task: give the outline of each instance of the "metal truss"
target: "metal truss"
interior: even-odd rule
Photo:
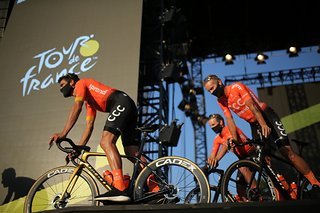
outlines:
[[[261,87],[288,84],[309,82],[316,81],[320,81],[320,69],[320,66],[310,67],[294,69],[275,71],[266,72],[260,73],[256,73],[241,75],[225,76],[225,84],[227,85],[234,82],[240,81],[248,85],[255,85],[260,84]]]
[[[200,59],[194,59],[191,63],[191,76],[194,86],[194,88],[199,88],[199,91],[195,94],[196,98],[197,108],[197,113],[194,113],[196,114],[190,116],[194,130],[194,139],[195,157],[195,161],[198,165],[203,166],[204,166],[207,158],[207,153],[208,153],[207,149],[206,130],[206,126],[202,119],[206,114],[205,104],[205,100],[202,83],[202,63]]]
[[[142,19],[142,33],[140,58],[139,77],[138,100],[138,126],[148,126],[154,124],[158,124],[160,126],[168,123],[168,89],[164,82],[160,81],[159,74],[163,67],[164,56],[163,51],[163,1],[156,1],[152,2],[144,2],[144,11]],[[153,159],[163,156],[168,156],[168,148],[159,142],[159,131],[147,134],[147,142],[144,148],[144,153],[149,157]],[[141,135],[138,136],[140,139]]]

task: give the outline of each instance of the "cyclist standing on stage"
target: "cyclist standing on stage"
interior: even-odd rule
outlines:
[[[318,193],[320,188],[320,183],[316,178],[309,166],[302,157],[295,153],[290,145],[288,137],[282,124],[280,119],[270,106],[259,100],[257,96],[245,85],[240,82],[234,83],[228,86],[224,85],[219,77],[215,75],[209,75],[204,79],[203,84],[206,90],[216,97],[219,105],[223,111],[227,121],[227,125],[235,142],[240,141],[240,139],[236,133],[236,126],[230,110],[231,110],[241,118],[245,120],[250,124],[253,138],[257,138],[258,136],[257,130],[261,129],[263,137],[270,139],[267,141],[274,141],[279,149],[280,153],[292,163],[294,167],[306,177]]]
[[[113,176],[113,185],[115,189],[96,197],[95,200],[122,201],[127,201],[131,199],[126,195],[125,185],[123,180],[122,161],[119,152],[116,146],[117,139],[121,135],[122,142],[126,155],[136,156],[139,150],[140,142],[136,141],[134,135],[137,122],[137,109],[134,101],[125,93],[114,88],[105,85],[91,78],[85,78],[80,80],[76,74],[68,74],[62,77],[57,81],[60,85],[60,90],[65,98],[75,96],[75,101],[68,116],[66,123],[63,129],[60,133],[55,133],[50,139],[50,144],[60,138],[65,138],[76,122],[81,112],[83,104],[86,108],[86,127],[80,140],[79,145],[86,145],[90,137],[93,130],[97,111],[109,113],[103,131],[100,145],[106,154]]]

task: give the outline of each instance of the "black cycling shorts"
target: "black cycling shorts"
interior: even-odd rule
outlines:
[[[140,142],[137,140],[135,140],[137,123],[137,108],[134,101],[125,93],[121,91],[114,91],[109,97],[107,101],[107,112],[109,112],[104,128],[104,130],[112,133],[118,137],[121,135],[122,141],[123,146],[135,145],[139,146]]]
[[[278,148],[280,148],[287,145],[290,145],[288,136],[282,123],[281,120],[277,114],[278,113],[275,113],[273,109],[269,107],[267,107],[263,112],[262,110],[262,114],[267,124],[271,129],[271,133],[267,139],[269,140],[267,141],[274,141]],[[260,128],[260,126],[257,121],[254,123],[250,123],[253,138],[255,139],[259,138],[259,136],[257,132]]]

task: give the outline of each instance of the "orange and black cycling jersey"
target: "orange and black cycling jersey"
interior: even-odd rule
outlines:
[[[226,125],[222,130],[221,133],[216,136],[213,142],[212,152],[215,156],[216,155],[221,145],[226,144],[228,140],[232,138],[232,135]],[[254,148],[255,147],[248,145],[244,145],[246,146],[239,146],[235,147],[234,152],[239,158],[244,158],[248,156],[249,156],[249,154]],[[241,129],[237,128],[236,127],[237,135],[239,135],[240,141],[238,142],[242,143],[246,142],[248,137],[243,133]]]
[[[243,119],[251,123],[256,121],[256,117],[253,113],[245,103],[247,101],[251,99],[252,99],[255,104],[262,110],[266,109],[267,105],[267,104],[259,100],[257,96],[245,85],[239,82],[237,82],[225,87],[225,96],[223,96],[218,99],[218,103],[222,110],[223,110],[224,114],[226,117],[230,117],[231,113],[230,109],[236,114]]]
[[[86,106],[87,112],[86,120],[90,120],[95,117],[96,113],[97,110],[102,112],[106,112],[107,110],[107,105],[106,107],[108,97],[113,93],[116,89],[113,88],[105,85],[93,79],[86,78],[78,81],[75,86],[75,92],[76,94],[75,101],[84,101]]]

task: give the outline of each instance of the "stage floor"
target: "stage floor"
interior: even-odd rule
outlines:
[[[46,213],[64,213],[69,212],[76,213],[87,212],[91,213],[95,212],[99,213],[103,212],[114,213],[134,213],[138,212],[147,213],[158,213],[162,212],[169,213],[224,213],[282,213],[297,212],[320,213],[320,200],[304,200],[302,201],[283,201],[279,202],[259,203],[225,203],[207,204],[185,205],[177,205],[173,204],[161,205],[150,204],[136,205],[115,205],[92,207],[77,207],[58,210],[53,210],[43,212]]]

